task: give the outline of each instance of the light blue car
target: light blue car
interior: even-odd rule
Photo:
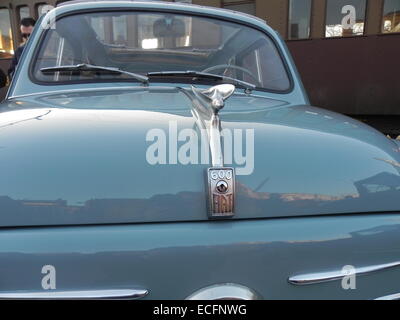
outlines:
[[[396,299],[400,297],[400,143],[353,119],[311,106],[284,41],[263,20],[233,11],[183,4],[119,1],[76,2],[72,1],[51,11],[40,20],[26,47],[5,101],[0,106],[0,299],[63,299],[108,298],[145,299]]]

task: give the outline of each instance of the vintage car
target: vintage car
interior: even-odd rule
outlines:
[[[400,143],[351,118],[311,106],[296,68],[282,39],[263,20],[238,12],[186,4],[121,1],[73,1],[57,7],[42,17],[27,44],[6,98],[0,106],[0,298],[17,299],[109,298],[144,299],[395,299],[400,297]]]

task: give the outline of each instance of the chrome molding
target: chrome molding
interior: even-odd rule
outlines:
[[[257,300],[261,298],[256,292],[249,288],[241,285],[230,283],[223,284],[218,284],[206,287],[199,290],[193,293],[193,294],[186,298],[186,300]]]
[[[221,144],[220,127],[220,120],[218,114],[213,113],[211,118],[210,125],[210,146],[212,161],[212,166],[215,167],[223,167],[223,156]]]
[[[201,101],[203,105],[210,108],[212,112],[211,115],[209,131],[209,141],[211,154],[212,164],[215,167],[222,167],[224,162],[221,144],[221,123],[220,118],[218,113],[224,107],[225,103],[224,103],[235,91],[235,86],[230,84],[222,84],[210,88],[206,90],[201,90],[196,88],[192,85],[192,91],[197,98]]]
[[[336,271],[321,272],[305,274],[292,276],[288,279],[289,283],[296,285],[307,285],[325,282],[341,279],[346,275],[342,270],[334,270]],[[356,276],[363,275],[374,272],[380,271],[391,268],[400,266],[400,261],[395,262],[391,263],[362,267],[356,268],[355,273]]]
[[[208,168],[206,173],[208,190],[208,212],[209,218],[229,218],[234,216],[235,182],[235,172],[234,168],[224,167],[224,160],[222,148],[221,133],[221,121],[219,115],[219,111],[224,108],[226,100],[234,94],[236,87],[231,84],[217,85],[205,90],[191,86],[191,93],[187,92],[185,94],[192,100],[192,113],[201,132],[206,128],[209,140],[209,147],[211,154],[212,167]],[[209,127],[206,126],[206,120],[209,120]]]
[[[59,44],[59,46],[57,56],[56,66],[61,66],[62,61],[64,52],[65,40],[65,38],[61,38]],[[60,73],[58,71],[55,75],[55,81],[59,81],[59,77]]]
[[[17,300],[23,299],[24,300],[75,300],[92,299],[96,300],[101,299],[137,299],[145,297],[148,293],[148,291],[143,289],[115,289],[113,290],[104,290],[60,291],[51,290],[45,291],[26,291],[4,292],[0,292],[0,299]]]
[[[400,300],[400,293],[395,293],[397,294],[393,294],[385,296],[380,297],[375,299],[376,300]]]

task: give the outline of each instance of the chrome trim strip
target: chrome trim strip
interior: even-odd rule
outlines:
[[[306,285],[319,283],[337,280],[343,278],[346,274],[341,270],[336,270],[334,271],[322,272],[305,274],[292,276],[288,278],[289,283],[296,285]],[[391,263],[362,267],[356,268],[355,276],[357,276],[366,274],[391,268],[400,266],[400,261],[395,262]]]
[[[221,128],[220,119],[218,115],[213,113],[211,117],[210,124],[210,130],[209,128],[210,136],[210,149],[211,153],[212,165],[214,167],[223,167],[224,164],[221,143]]]
[[[400,300],[400,293],[395,293],[397,294],[393,294],[385,296],[384,296],[374,299],[375,300]]]
[[[199,290],[195,292],[186,298],[186,300],[222,300],[220,299],[229,300],[257,300],[261,298],[256,292],[249,288],[238,284],[230,283],[226,283],[224,284],[218,284],[206,287]]]
[[[62,62],[64,52],[65,38],[61,38],[59,44],[59,46],[57,56],[56,66],[60,66]],[[59,72],[55,74],[55,81],[58,81],[60,73]]]
[[[137,299],[145,297],[148,293],[148,291],[144,289],[116,289],[112,290],[104,290],[60,291],[49,290],[47,291],[34,291],[32,292],[28,291],[0,292],[0,299],[17,300],[23,299],[26,300],[51,300],[56,299],[65,300],[98,299]]]

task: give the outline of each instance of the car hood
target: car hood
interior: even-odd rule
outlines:
[[[184,144],[189,141],[188,132],[198,131],[198,124],[193,113],[192,99],[180,89],[162,88],[132,90],[88,91],[42,95],[11,99],[0,106],[0,226],[43,225],[185,221],[207,220],[207,188],[204,177],[209,164],[202,159],[200,141],[197,155],[189,154]],[[377,131],[348,117],[310,106],[294,106],[279,100],[254,95],[234,94],[221,112],[222,129],[230,130],[234,142],[231,162],[237,173],[235,219],[286,217],[314,215],[400,211],[400,146]],[[161,163],[154,164],[154,156],[160,156],[160,150],[166,152],[166,157],[157,158]],[[161,147],[154,153],[155,142]]]

